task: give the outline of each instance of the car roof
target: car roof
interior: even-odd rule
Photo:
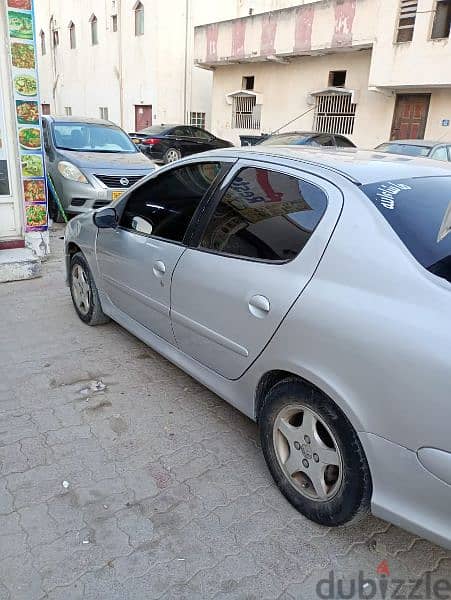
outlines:
[[[363,150],[351,148],[342,149],[299,146],[261,146],[257,145],[237,148],[227,148],[207,153],[213,155],[233,156],[237,158],[250,159],[254,158],[282,164],[286,160],[295,160],[336,172],[357,184],[367,184],[381,181],[396,180],[419,177],[451,176],[451,164],[430,159],[391,154],[372,150]]]
[[[434,141],[419,139],[408,139],[404,140],[391,140],[382,144],[398,144],[418,146],[427,147],[431,148],[437,145],[442,144],[446,144],[446,142]]]
[[[102,119],[86,117],[68,116],[63,115],[59,116],[51,115],[44,115],[43,118],[56,123],[80,123],[95,124],[99,124],[117,127],[118,126],[110,121]]]

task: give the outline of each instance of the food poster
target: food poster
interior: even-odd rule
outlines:
[[[39,98],[33,5],[33,0],[7,0],[8,10],[8,25],[16,117],[23,189],[25,202],[26,231],[44,231],[48,229],[47,191],[42,140],[42,130],[39,109]]]

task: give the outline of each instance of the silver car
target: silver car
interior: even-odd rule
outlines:
[[[219,150],[191,157],[157,171],[125,194],[112,206],[73,219],[65,231],[68,279],[75,308],[83,322],[94,325],[113,319],[259,424],[263,451],[269,470],[283,494],[301,513],[319,523],[333,527],[357,520],[370,509],[378,516],[451,548],[451,481],[450,388],[451,332],[451,168],[428,160],[401,158],[376,152],[315,150],[292,147]]]
[[[52,180],[64,210],[67,214],[77,214],[101,207],[120,197],[128,188],[155,169],[155,165],[141,153],[121,129],[109,121],[75,117],[62,117],[44,116],[43,121],[43,132],[47,172]],[[52,216],[57,221],[63,220],[53,199],[50,205]]]

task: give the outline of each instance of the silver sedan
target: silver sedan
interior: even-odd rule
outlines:
[[[73,219],[65,230],[68,279],[75,308],[81,320],[92,326],[114,320],[260,424],[262,449],[269,469],[282,493],[300,512],[320,524],[336,526],[360,519],[367,511],[451,548],[451,477],[450,394],[451,324],[451,167],[419,159],[408,159],[375,152],[307,150],[290,146],[211,151],[170,164],[139,182],[113,205]]]

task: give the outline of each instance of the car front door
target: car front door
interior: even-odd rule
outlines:
[[[312,175],[297,170],[264,163],[257,167],[253,161],[241,160],[231,171],[210,203],[206,213],[210,215],[195,246],[188,248],[179,261],[174,272],[171,293],[171,318],[177,343],[182,350],[204,365],[229,379],[239,378],[265,347],[288,311],[313,275],[339,216],[343,202],[341,192],[333,185]]]
[[[217,162],[193,161],[192,163],[158,172],[132,191],[116,206],[119,221],[116,229],[99,229],[96,244],[96,253],[99,271],[103,280],[103,288],[116,309],[164,339],[173,343],[174,339],[169,317],[171,277],[175,267],[185,250],[184,240],[189,224],[201,201],[221,171],[221,164]]]

